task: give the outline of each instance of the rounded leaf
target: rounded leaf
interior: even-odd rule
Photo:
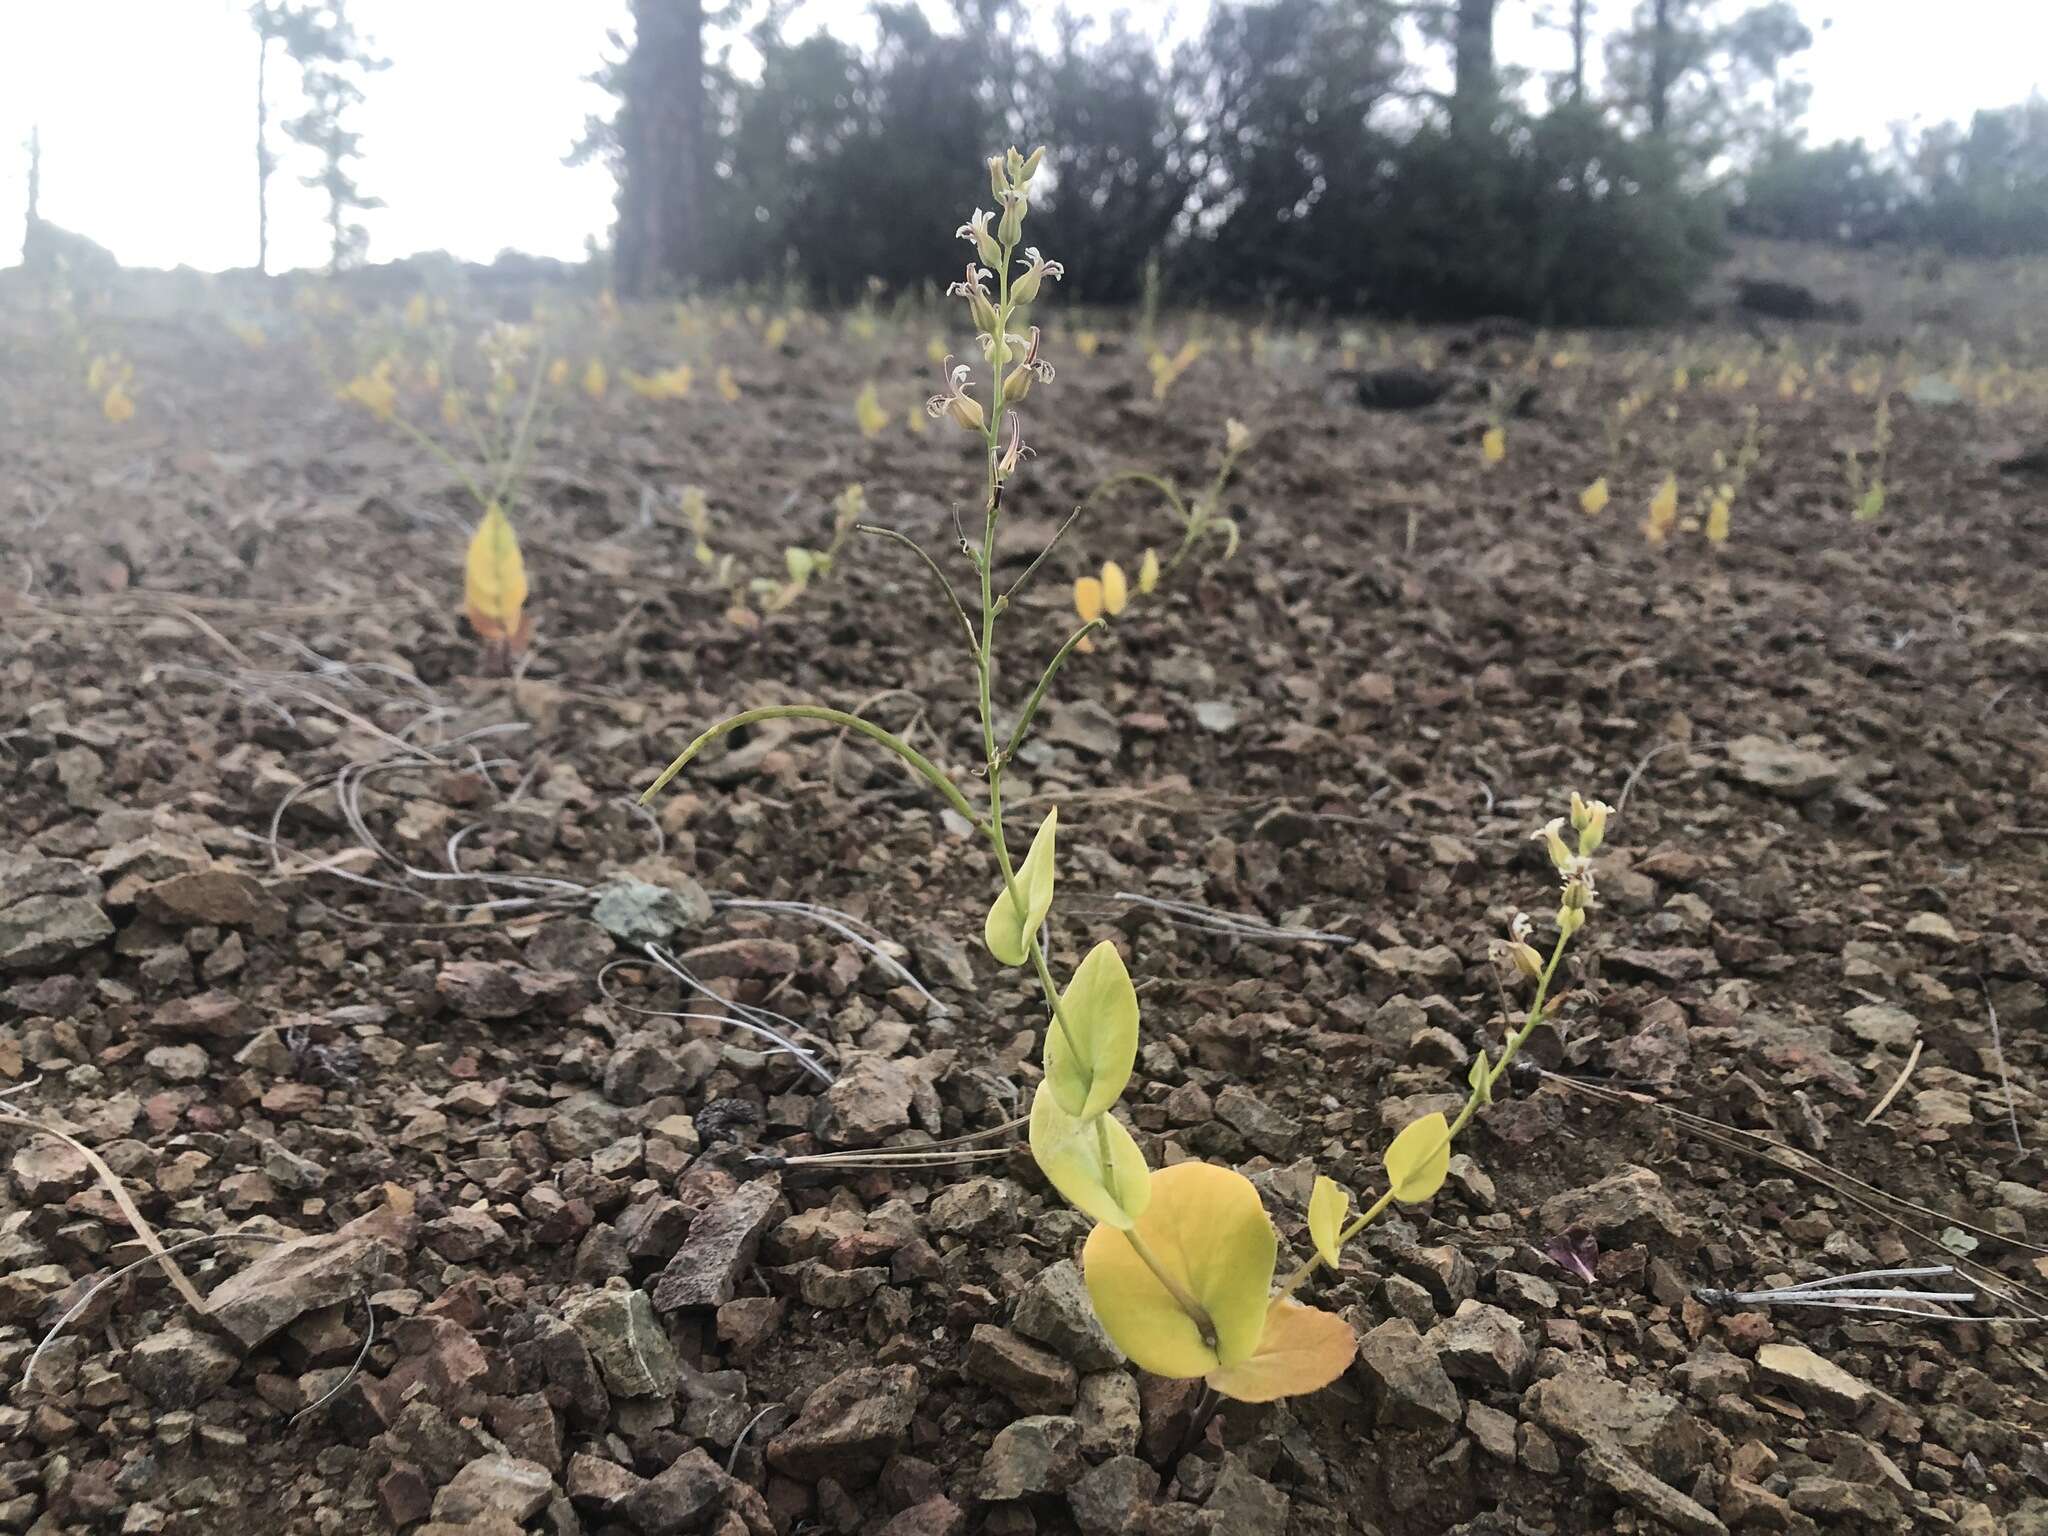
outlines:
[[[1093,576],[1084,576],[1076,579],[1073,590],[1075,607],[1079,616],[1084,623],[1091,622],[1103,616],[1105,596],[1101,580]]]
[[[1449,1128],[1444,1114],[1436,1112],[1412,1122],[1394,1140],[1385,1154],[1384,1163],[1395,1200],[1410,1204],[1429,1199],[1440,1189],[1447,1175],[1450,1144]]]
[[[1152,1174],[1149,1203],[1132,1230],[1177,1288],[1205,1311],[1213,1329],[1213,1344],[1124,1233],[1110,1225],[1097,1226],[1083,1247],[1084,1276],[1098,1319],[1119,1348],[1142,1369],[1167,1377],[1194,1378],[1246,1360],[1254,1354],[1264,1329],[1278,1242],[1255,1188],[1242,1174],[1215,1165],[1190,1161]]]
[[[1341,1257],[1341,1231],[1351,1206],[1351,1196],[1345,1188],[1326,1176],[1319,1175],[1315,1179],[1307,1213],[1309,1231],[1318,1255],[1334,1269],[1339,1266]]]
[[[1101,1115],[1085,1120],[1065,1114],[1047,1083],[1041,1083],[1034,1096],[1028,1140],[1037,1165],[1061,1196],[1085,1214],[1113,1228],[1129,1228],[1149,1203],[1152,1174],[1129,1131],[1111,1116]]]
[[[1155,550],[1147,548],[1140,566],[1137,585],[1141,594],[1151,594],[1156,588],[1161,576],[1161,566]]]
[[[1126,576],[1120,565],[1113,560],[1105,562],[1101,570],[1102,602],[1104,611],[1112,616],[1120,613],[1126,605],[1128,598],[1128,585]]]
[[[992,955],[1006,965],[1022,965],[1027,957],[1026,937],[1036,933],[1050,908],[1054,887],[1054,853],[1057,823],[1056,806],[1044,819],[1022,864],[1016,868],[1014,882],[1017,899],[1013,901],[1009,887],[998,893],[985,922],[985,942]]]
[[[489,502],[468,546],[465,568],[465,603],[468,620],[479,637],[488,641],[516,642],[522,631],[522,608],[529,591],[517,535],[497,502]]]
[[[1277,1297],[1270,1303],[1258,1347],[1247,1360],[1209,1372],[1207,1383],[1222,1395],[1242,1402],[1260,1403],[1316,1391],[1331,1384],[1347,1369],[1356,1353],[1356,1336],[1350,1324],[1337,1315]]]
[[[1135,989],[1115,943],[1105,940],[1093,948],[1080,964],[1061,997],[1060,1017],[1049,1027],[1044,1051],[1045,1079],[1066,1112],[1080,1119],[1105,1112],[1121,1095],[1134,1066],[1138,1043],[1139,1007]]]

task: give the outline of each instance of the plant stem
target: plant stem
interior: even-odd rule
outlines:
[[[1508,1069],[1518,1051],[1544,1019],[1547,995],[1569,943],[1568,936],[1561,932],[1539,979],[1535,993],[1522,1025],[1508,1037],[1499,1058],[1488,1066],[1483,1084],[1474,1086],[1457,1118],[1447,1127],[1446,1144],[1450,1143],[1467,1126],[1482,1104],[1490,1101],[1492,1089]],[[1340,1231],[1336,1245],[1339,1251],[1385,1211],[1395,1198],[1391,1188]],[[1290,1297],[1324,1261],[1319,1251],[1299,1266],[1283,1285],[1281,1295]]]
[[[766,720],[796,718],[815,719],[838,725],[874,740],[899,756],[939,791],[951,807],[975,827],[984,823],[961,792],[930,760],[893,733],[859,716],[820,705],[769,706],[747,711],[719,722],[696,737],[639,798],[643,805],[671,781],[707,744],[735,730]]]

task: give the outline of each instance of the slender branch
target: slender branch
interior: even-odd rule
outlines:
[[[1083,503],[1076,506],[1060,526],[1052,538],[1032,561],[1023,573],[1003,595],[1002,601],[1005,606],[1027,585],[1041,565],[1059,544],[1065,535],[1083,513],[1086,504],[1085,499]]]
[[[857,715],[820,705],[769,706],[737,714],[708,728],[687,746],[640,797],[639,803],[645,805],[712,741],[746,726],[768,720],[798,718],[821,720],[861,734],[892,751],[935,787],[953,808],[974,827],[985,823],[958,789],[930,760],[895,734]]]
[[[1030,725],[1054,678],[1081,641],[1097,630],[1107,630],[1107,621],[1099,617],[1085,623],[1066,640],[1049,664],[1026,702],[1003,753],[1005,761],[1013,756],[1022,744]]]
[[[530,445],[530,430],[535,419],[545,372],[545,358],[537,356],[525,408],[513,442],[509,446],[500,477],[496,486],[494,497],[501,505],[513,482],[523,470],[525,457]]]
[[[922,560],[938,582],[963,626],[970,649],[976,648],[977,642],[973,626],[952,583],[930,554],[912,538],[896,529],[866,524],[854,524],[854,531],[891,539],[908,547]]]

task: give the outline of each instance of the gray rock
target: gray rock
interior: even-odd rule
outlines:
[[[452,1523],[473,1522],[495,1517],[520,1525],[540,1511],[556,1490],[549,1469],[537,1462],[502,1454],[489,1454],[470,1461],[436,1494],[433,1505],[433,1519]]]
[[[1686,1222],[1653,1170],[1627,1165],[1594,1184],[1555,1196],[1541,1206],[1538,1218],[1545,1229],[1554,1232],[1581,1225],[1607,1246],[1633,1242],[1673,1241],[1684,1235]]]
[[[144,1066],[167,1083],[184,1084],[198,1082],[208,1077],[211,1071],[211,1063],[206,1048],[196,1044],[161,1045],[150,1048],[144,1055]]]
[[[1366,1387],[1374,1403],[1378,1424],[1392,1427],[1449,1427],[1460,1423],[1462,1408],[1458,1392],[1434,1352],[1409,1320],[1394,1317],[1360,1336],[1358,1354],[1350,1370]]]
[[[1908,1049],[1919,1031],[1919,1022],[1913,1015],[1900,1008],[1882,1004],[1865,1004],[1849,1010],[1842,1017],[1842,1025],[1859,1039],[1873,1045],[1898,1049]]]
[[[1138,1510],[1156,1500],[1160,1485],[1159,1474],[1148,1464],[1135,1456],[1116,1455],[1083,1475],[1066,1491],[1069,1505],[1083,1536],[1112,1536],[1130,1529]]]
[[[779,1182],[767,1178],[743,1185],[696,1216],[682,1245],[675,1251],[653,1288],[654,1308],[665,1313],[688,1308],[715,1308],[735,1299],[740,1279],[754,1261],[764,1234],[777,1218],[782,1204]]]
[[[1684,1536],[1728,1536],[1725,1524],[1715,1515],[1683,1493],[1652,1475],[1619,1449],[1605,1444],[1590,1445],[1577,1460],[1577,1466],[1590,1481],[1604,1488],[1634,1508]]]
[[[1043,741],[1072,749],[1087,755],[1112,760],[1120,753],[1122,743],[1120,721],[1105,707],[1092,699],[1058,704],[1047,712],[1051,718],[1038,734]]]
[[[1142,1429],[1141,1395],[1134,1377],[1125,1370],[1107,1370],[1082,1377],[1074,1416],[1081,1427],[1083,1452],[1091,1459],[1136,1453]]]
[[[564,1478],[565,1491],[575,1507],[612,1517],[623,1516],[630,1500],[647,1481],[630,1469],[594,1455],[578,1453],[569,1458]]]
[[[1110,1371],[1124,1364],[1124,1356],[1108,1336],[1094,1313],[1080,1269],[1072,1260],[1061,1260],[1040,1272],[1019,1301],[1012,1324],[1016,1332],[1051,1348],[1082,1372]]]
[[[931,1200],[925,1226],[934,1234],[984,1238],[1003,1235],[1016,1226],[1018,1197],[1016,1186],[1008,1180],[979,1176],[947,1187]]]
[[[1015,1421],[999,1432],[984,1459],[975,1490],[983,1500],[1005,1500],[1062,1492],[1080,1476],[1083,1468],[1080,1427],[1074,1418],[1055,1415],[1032,1415]]]
[[[907,1364],[887,1368],[857,1367],[831,1378],[810,1394],[796,1420],[768,1444],[766,1455],[770,1466],[792,1478],[813,1482],[825,1476],[845,1480],[877,1471],[905,1437],[923,1392],[918,1372]]]
[[[712,913],[707,895],[691,881],[683,890],[634,878],[620,878],[599,886],[591,918],[613,938],[636,948],[645,942],[662,942],[703,923]]]
[[[172,1327],[146,1337],[129,1352],[127,1373],[153,1403],[165,1408],[193,1408],[212,1399],[232,1378],[240,1362],[236,1354],[216,1338],[181,1327]]]
[[[209,1320],[235,1338],[246,1349],[253,1349],[309,1311],[352,1301],[367,1290],[375,1290],[390,1257],[389,1250],[367,1237],[333,1234],[295,1239],[262,1251],[260,1256],[215,1288],[209,1298]]]
[[[1740,782],[1795,801],[1816,798],[1834,787],[1841,777],[1841,765],[1817,752],[1788,745],[1760,735],[1746,735],[1728,743],[1726,749],[1728,771]]]
[[[911,1070],[905,1064],[872,1054],[861,1054],[844,1065],[838,1079],[817,1102],[811,1116],[810,1129],[824,1146],[843,1148],[876,1146],[889,1136],[909,1128],[915,1086]]]
[[[598,1369],[610,1394],[628,1398],[672,1396],[683,1378],[683,1367],[644,1290],[608,1288],[575,1298],[561,1307],[564,1320],[575,1330]]]
[[[1217,1530],[1230,1536],[1288,1536],[1291,1501],[1279,1489],[1252,1473],[1242,1457],[1231,1453],[1225,1457],[1204,1507],[1217,1518]]]
[[[1217,1118],[1239,1132],[1252,1147],[1270,1157],[1281,1159],[1288,1154],[1301,1129],[1299,1121],[1269,1106],[1247,1090],[1233,1083],[1217,1094],[1214,1101],[1214,1112]]]
[[[1571,1368],[1536,1382],[1522,1397],[1523,1419],[1582,1445],[1618,1445],[1662,1475],[1677,1475],[1688,1453],[1685,1417],[1677,1400],[1647,1387],[1622,1383],[1590,1369]]]
[[[1517,1320],[1503,1309],[1468,1299],[1460,1304],[1452,1317],[1436,1325],[1424,1341],[1434,1348],[1446,1373],[1454,1380],[1519,1390],[1526,1382],[1533,1365],[1533,1355]]]
[[[703,1529],[705,1517],[721,1504],[733,1482],[703,1448],[693,1448],[635,1490],[624,1500],[623,1513],[630,1524],[645,1536],[681,1536],[682,1532]]]
[[[32,850],[24,853],[0,853],[0,971],[30,971],[48,968],[93,948],[114,934],[114,925],[101,906],[101,881],[81,862],[46,858]]]
[[[26,1203],[37,1206],[56,1205],[85,1187],[95,1177],[85,1155],[67,1143],[39,1136],[28,1141],[16,1151],[10,1163],[10,1173],[16,1188]]]
[[[1079,1381],[1074,1367],[1055,1354],[1001,1328],[982,1323],[972,1330],[965,1357],[964,1372],[970,1379],[995,1388],[1026,1412],[1042,1414],[1066,1412],[1076,1405]]]
[[[1768,1343],[1759,1348],[1754,1362],[1763,1381],[1780,1388],[1805,1405],[1824,1407],[1846,1416],[1854,1416],[1878,1394],[1876,1388],[1809,1349],[1796,1344]]]

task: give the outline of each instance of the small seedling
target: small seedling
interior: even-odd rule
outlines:
[[[1876,408],[1870,449],[1867,454],[1852,451],[1845,457],[1844,476],[1852,501],[1854,519],[1859,522],[1873,522],[1881,519],[1886,503],[1886,476],[1891,438],[1890,397],[1888,393],[1880,397]]]
[[[1348,1222],[1351,1196],[1329,1179],[1318,1179],[1309,1214],[1315,1254],[1274,1289],[1280,1242],[1254,1185],[1236,1171],[1193,1161],[1153,1172],[1131,1132],[1114,1112],[1137,1064],[1140,1011],[1136,987],[1113,940],[1090,948],[1060,988],[1044,945],[1056,889],[1059,807],[1048,810],[1021,861],[1012,854],[1004,819],[1003,778],[1068,656],[1107,621],[1088,617],[1055,653],[1003,737],[994,694],[997,625],[1044,559],[1044,551],[1006,592],[996,589],[997,543],[1006,502],[1013,497],[1025,446],[1015,406],[1052,373],[1035,332],[1027,339],[1008,330],[1013,315],[1056,270],[1033,253],[1017,261],[1030,184],[1043,156],[1012,151],[988,162],[998,213],[979,213],[959,230],[979,258],[949,293],[964,300],[979,327],[993,382],[984,395],[967,364],[949,365],[927,409],[970,434],[987,464],[981,538],[960,540],[978,586],[978,624],[937,561],[909,536],[892,529],[871,530],[912,548],[930,572],[964,639],[977,691],[986,802],[979,810],[941,768],[896,735],[857,714],[818,705],[780,705],[745,711],[708,728],[684,749],[642,796],[650,799],[714,740],[761,721],[802,717],[840,726],[887,748],[940,793],[950,808],[990,842],[997,890],[983,923],[983,944],[1001,966],[1027,968],[1037,981],[1047,1016],[1040,1081],[1029,1114],[1029,1145],[1036,1164],[1055,1191],[1096,1223],[1082,1250],[1085,1281],[1096,1315],[1119,1348],[1140,1368],[1166,1377],[1203,1379],[1216,1393],[1255,1403],[1317,1390],[1344,1372],[1357,1348],[1347,1321],[1293,1299],[1319,1266],[1341,1264],[1343,1247],[1392,1204],[1430,1199],[1446,1178],[1451,1143],[1492,1095],[1523,1043],[1559,1010],[1551,985],[1593,899],[1592,856],[1603,838],[1608,809],[1572,798],[1576,848],[1566,845],[1563,816],[1538,831],[1563,882],[1548,961],[1531,946],[1532,922],[1518,915],[1501,947],[1508,969],[1534,983],[1533,1000],[1496,1055],[1482,1050],[1468,1075],[1470,1094],[1456,1121],[1428,1114],[1401,1131],[1384,1154],[1387,1190]]]
[[[1189,500],[1172,480],[1147,470],[1124,470],[1110,476],[1091,489],[1080,505],[1083,510],[1115,487],[1127,484],[1148,486],[1163,496],[1181,522],[1181,538],[1163,563],[1153,548],[1147,547],[1141,560],[1137,588],[1141,595],[1151,595],[1161,582],[1177,571],[1210,536],[1223,540],[1225,560],[1235,555],[1241,538],[1236,521],[1220,515],[1221,501],[1239,458],[1250,448],[1254,438],[1249,428],[1234,418],[1226,420],[1223,448],[1216,474],[1200,494]],[[1077,581],[1075,602],[1084,619],[1092,616],[1082,604],[1082,588]]]

